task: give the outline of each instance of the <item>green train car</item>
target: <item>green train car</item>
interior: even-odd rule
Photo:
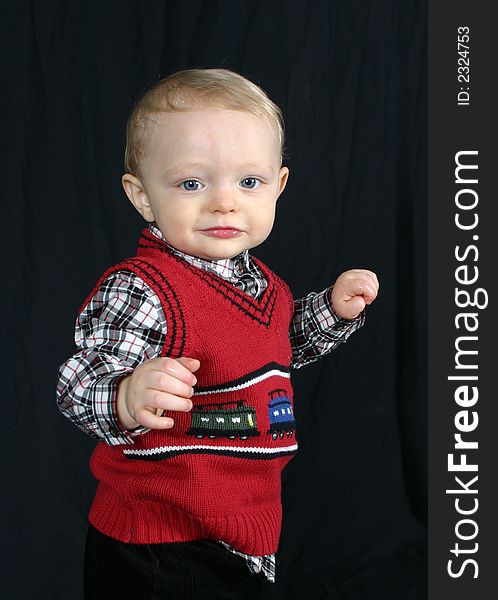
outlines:
[[[226,437],[230,439],[234,439],[238,438],[244,440],[251,436],[256,436],[260,433],[257,429],[255,409],[250,406],[245,406],[243,400],[222,403],[208,404],[196,406],[191,410],[191,423],[190,428],[187,433],[195,436],[199,439],[206,437],[213,439],[219,437]]]

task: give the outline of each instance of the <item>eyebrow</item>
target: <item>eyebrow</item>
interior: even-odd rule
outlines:
[[[162,173],[166,176],[171,176],[176,175],[183,171],[187,171],[191,169],[199,168],[204,168],[207,163],[193,162],[195,163],[181,163],[177,165],[174,165],[168,169],[167,169]]]
[[[274,172],[274,168],[270,165],[258,165],[251,163],[246,163],[241,166],[241,168],[248,169],[260,170],[261,169],[265,170],[269,170],[272,175]]]
[[[174,165],[168,169],[163,172],[164,177],[169,177],[178,175],[183,172],[187,172],[190,170],[198,168],[206,168],[210,163],[195,162],[191,163],[181,163],[177,165]],[[254,163],[245,163],[240,165],[240,169],[254,171],[264,170],[265,171],[269,171],[272,176],[274,172],[274,168],[270,165],[258,165]]]

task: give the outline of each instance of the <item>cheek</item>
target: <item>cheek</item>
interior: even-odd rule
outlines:
[[[264,234],[268,235],[272,228],[274,223],[275,217],[275,206],[274,204],[270,206],[266,204],[255,211],[255,218],[257,222],[259,230]]]
[[[172,203],[164,207],[161,213],[161,218],[165,225],[171,229],[173,228],[185,226],[193,223],[195,217],[192,213],[192,210],[187,206]]]

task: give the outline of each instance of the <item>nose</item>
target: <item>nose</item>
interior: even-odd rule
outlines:
[[[214,213],[219,212],[223,214],[238,211],[238,202],[235,191],[227,188],[217,187],[219,188],[213,189],[209,202],[209,210]]]

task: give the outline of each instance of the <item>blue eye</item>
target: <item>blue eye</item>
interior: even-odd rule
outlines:
[[[201,185],[199,181],[195,180],[186,180],[180,184],[180,187],[186,191],[195,191],[199,190]]]
[[[261,183],[261,181],[255,178],[251,177],[249,178],[244,178],[241,182],[241,186],[245,189],[254,189],[258,187]]]

